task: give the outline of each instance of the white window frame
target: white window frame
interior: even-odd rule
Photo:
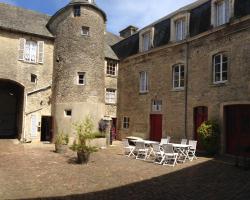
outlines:
[[[176,35],[175,34],[176,41],[180,41],[186,39],[186,22],[185,18],[182,18],[175,21],[175,33]]]
[[[130,123],[130,118],[128,117],[123,117],[123,120],[122,125],[123,129],[129,129]]]
[[[73,8],[73,16],[76,17],[80,17],[81,15],[81,6],[79,5],[74,5]],[[77,9],[78,12],[76,12]]]
[[[152,100],[152,112],[161,112],[162,110],[162,100],[161,100],[156,99]]]
[[[117,90],[112,88],[106,88],[105,93],[105,102],[108,104],[116,104],[117,100]]]
[[[24,56],[24,61],[27,62],[32,63],[36,63],[37,61],[37,56],[38,46],[37,42],[31,40],[27,40],[25,43]]]
[[[86,73],[84,72],[77,72],[77,85],[85,85],[86,83]],[[84,83],[80,83],[81,79],[83,82]],[[83,78],[79,77],[83,75]]]
[[[141,71],[139,74],[139,92],[142,93],[147,93],[149,91],[148,88],[148,72],[144,71]]]
[[[106,61],[106,75],[111,76],[117,76],[117,74],[118,62],[114,60],[109,59],[107,60]],[[114,70],[114,74],[113,72]],[[113,73],[110,73],[111,72]]]
[[[216,84],[224,83],[228,81],[228,64],[229,64],[228,60],[228,56],[222,53],[220,53],[213,56],[213,83]],[[220,57],[220,63],[215,64],[216,57],[220,56],[218,57]],[[225,80],[223,80],[223,73],[226,73],[227,75],[227,79]],[[220,74],[220,80],[216,81],[216,74]],[[223,64],[227,64],[227,68],[225,72],[225,70],[223,70]],[[219,68],[219,72],[216,72],[216,65],[218,65],[220,69]],[[223,61],[223,57],[226,57],[226,61]]]
[[[139,34],[139,46],[140,52],[144,52],[148,51],[153,48],[154,34],[154,27],[150,27],[148,28],[147,28],[143,30],[141,30],[141,32]],[[147,47],[145,47],[144,38],[144,36],[147,34],[149,34],[149,39]]]
[[[84,26],[82,26],[81,29],[81,35],[84,36],[89,36],[90,34],[90,27]],[[84,32],[85,30],[86,32],[87,33]]]
[[[173,85],[173,89],[184,89],[185,85],[185,68],[184,64],[177,64],[173,66],[172,69],[172,75]],[[175,69],[178,68],[178,80],[176,80],[175,75]],[[184,73],[183,78],[182,80],[181,76],[182,77],[181,75],[182,71]],[[176,88],[175,83],[177,81],[178,81],[178,85]],[[183,85],[181,85],[181,83],[183,80]],[[183,71],[182,69],[183,67]]]
[[[172,42],[176,42],[184,40],[189,36],[189,29],[190,13],[184,12],[186,13],[180,13],[176,15],[171,18],[171,35],[170,39]],[[177,36],[177,23],[180,22],[181,22],[181,36],[179,39]]]
[[[215,27],[223,25],[229,22],[230,20],[234,15],[234,1],[236,0],[212,0],[211,4],[211,24]],[[219,5],[222,6],[222,19],[223,20],[219,21],[219,12],[220,10],[218,8]]]

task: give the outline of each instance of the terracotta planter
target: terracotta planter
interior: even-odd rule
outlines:
[[[61,154],[63,154],[67,152],[68,146],[67,145],[59,144],[55,144],[55,152]]]
[[[77,152],[77,160],[79,164],[87,164],[89,160],[90,154],[89,152]]]

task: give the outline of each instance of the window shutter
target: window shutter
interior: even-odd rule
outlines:
[[[20,60],[24,60],[24,55],[26,40],[24,38],[20,38],[19,47],[19,51],[18,55],[19,53],[18,58]]]
[[[44,61],[44,41],[38,41],[38,63],[43,63]]]

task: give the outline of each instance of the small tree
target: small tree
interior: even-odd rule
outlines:
[[[218,123],[215,121],[204,121],[198,129],[198,133],[200,137],[202,145],[209,154],[213,155],[217,153],[219,151],[220,131]]]
[[[72,146],[71,147],[72,150],[77,152],[80,153],[91,153],[97,151],[97,148],[89,144],[90,141],[95,138],[95,134],[93,131],[94,126],[92,121],[90,117],[88,117],[90,116],[86,117],[84,121],[73,124],[74,128],[76,131],[77,137]]]

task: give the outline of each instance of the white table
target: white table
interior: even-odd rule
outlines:
[[[159,142],[147,140],[131,140],[131,141],[136,143],[137,142],[144,142],[146,145],[159,144]]]
[[[184,157],[184,159],[182,160],[179,159],[178,161],[182,161],[184,163],[189,156],[189,151],[191,146],[192,148],[192,145],[182,144],[174,143],[170,143],[168,144],[172,144],[174,149],[179,153],[179,158]]]

